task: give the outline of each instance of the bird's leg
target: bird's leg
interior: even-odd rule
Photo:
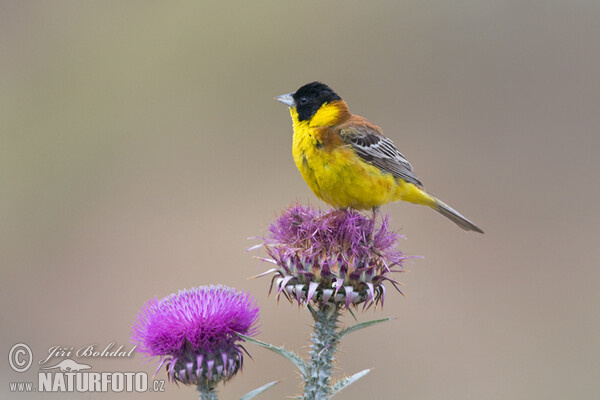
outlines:
[[[372,247],[374,243],[374,238],[375,224],[378,210],[380,209],[377,206],[372,208],[372,212],[371,223],[372,227],[371,228],[371,233],[369,239],[368,237],[369,245]]]

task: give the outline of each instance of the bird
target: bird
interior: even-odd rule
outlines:
[[[390,139],[383,135],[382,129],[365,118],[351,113],[346,102],[326,84],[316,81],[304,85],[294,92],[274,97],[275,99],[288,106],[293,124],[292,152],[294,161],[305,181],[316,196],[336,209],[372,210],[374,219],[377,211],[381,205],[400,200],[429,207],[446,217],[465,231],[484,232],[479,227],[448,205],[427,192],[415,174],[412,166]]]

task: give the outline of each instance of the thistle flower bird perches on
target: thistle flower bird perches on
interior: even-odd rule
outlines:
[[[383,218],[380,226],[376,228],[373,220],[366,217],[356,210],[339,210],[328,213],[299,205],[292,205],[269,227],[269,235],[265,238],[263,244],[269,257],[262,259],[277,265],[262,275],[274,273],[270,288],[275,287],[278,297],[282,294],[291,300],[307,303],[311,302],[343,304],[346,308],[363,303],[365,308],[384,302],[385,294],[384,282],[390,282],[397,290],[400,283],[390,277],[393,272],[402,272],[402,263],[406,258],[401,251],[395,249],[398,240],[403,236],[389,229],[387,216]]]

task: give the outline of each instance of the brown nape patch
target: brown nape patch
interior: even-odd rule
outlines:
[[[337,108],[339,113],[334,125],[338,125],[344,122],[349,119],[352,115],[349,110],[347,104],[344,100],[336,100],[338,101],[334,101],[329,104],[330,106],[334,106]]]
[[[349,127],[360,127],[359,131],[363,131],[369,134],[378,135],[383,135],[382,130],[380,127],[363,117],[357,115],[351,114],[350,118],[344,121],[339,127],[341,129]]]

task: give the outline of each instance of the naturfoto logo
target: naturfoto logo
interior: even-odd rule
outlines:
[[[47,356],[38,362],[39,367],[37,387],[34,382],[9,382],[9,388],[11,392],[143,392],[164,391],[164,380],[149,380],[146,372],[93,371],[91,364],[76,361],[72,358],[108,358],[131,357],[137,346],[127,349],[122,345],[117,347],[113,341],[106,346],[99,346],[95,344],[84,346],[80,348],[57,346],[50,347]],[[9,363],[13,370],[18,373],[23,372],[30,368],[33,360],[33,353],[30,347],[23,343],[18,343],[12,347],[9,353]]]

